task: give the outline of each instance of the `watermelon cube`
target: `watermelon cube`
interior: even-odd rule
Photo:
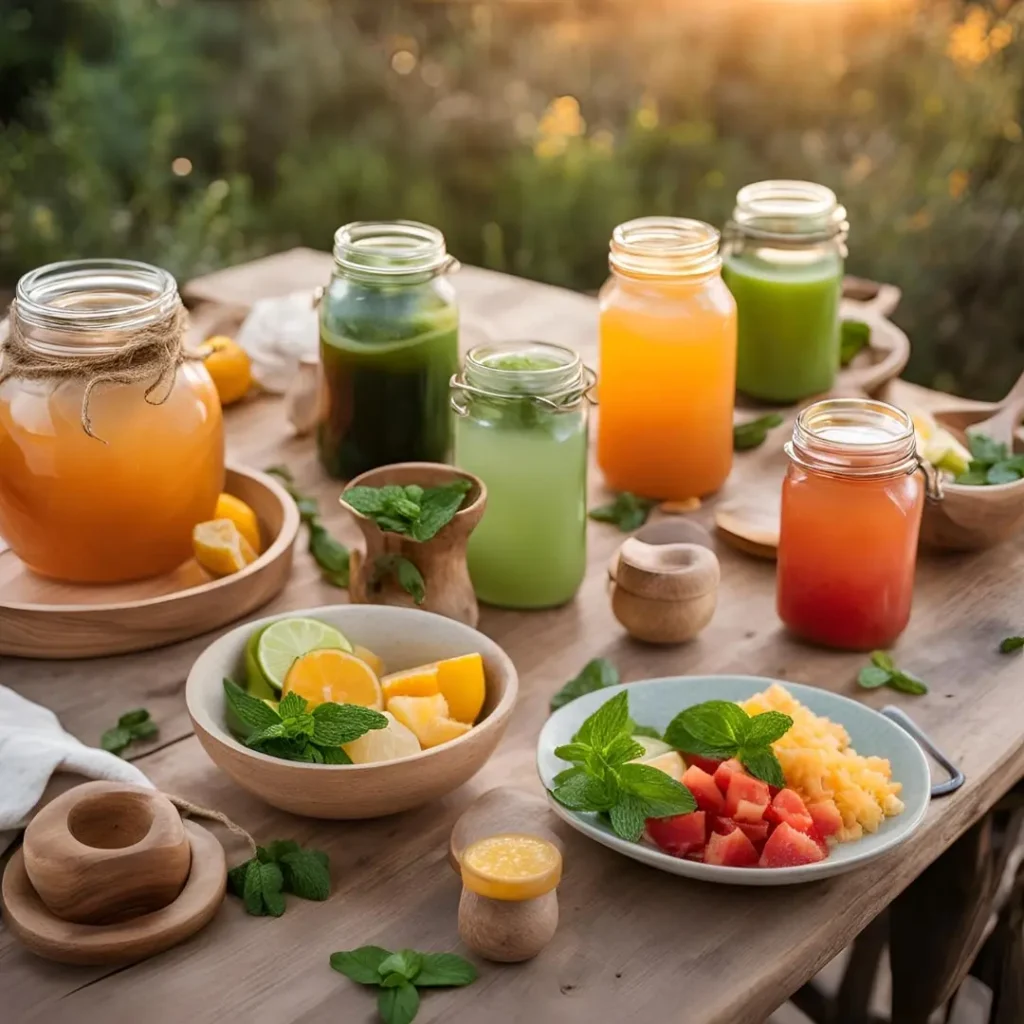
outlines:
[[[684,759],[688,765],[694,765],[698,767],[712,777],[718,768],[723,762],[722,761],[691,754],[684,754]]]
[[[668,817],[647,819],[646,824],[647,835],[658,848],[672,855],[681,857],[704,848],[706,833],[705,811],[698,810],[687,814]]]
[[[759,866],[767,868],[783,868],[819,862],[825,858],[826,854],[812,836],[797,830],[787,823],[783,822],[774,828],[763,848],[759,862]]]
[[[714,865],[734,867],[754,867],[758,861],[757,851],[750,840],[738,826],[726,835],[713,831],[705,850],[704,863]]]
[[[724,809],[724,814],[735,819],[755,822],[762,819],[764,812],[770,801],[767,784],[748,775],[733,772],[729,780]]]
[[[816,830],[822,837],[826,837],[837,834],[843,826],[843,819],[835,803],[832,799],[819,800],[808,804],[807,809],[813,821]]]
[[[742,764],[737,759],[731,759],[722,762],[713,774],[714,779],[718,787],[723,794],[727,793],[729,782],[734,774],[746,774]]]
[[[809,833],[814,825],[813,818],[801,797],[793,790],[787,788],[780,790],[771,803],[774,820],[780,823],[784,822],[801,832]]]
[[[690,765],[682,777],[682,783],[689,789],[697,803],[698,809],[716,815],[721,813],[725,802],[724,797],[715,783],[713,776],[696,765]]]

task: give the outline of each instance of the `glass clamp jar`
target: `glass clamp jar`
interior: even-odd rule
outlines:
[[[476,346],[468,353],[463,374],[451,378],[451,404],[456,414],[455,465],[480,477],[488,488],[486,515],[469,539],[468,568],[479,600],[495,605],[520,609],[554,607],[572,599],[586,572],[588,406],[595,375],[582,364],[579,354],[562,346],[539,342],[511,342]]]
[[[726,226],[723,243],[723,278],[736,299],[738,319],[737,387],[741,392],[764,401],[787,403],[828,392],[834,383],[840,359],[840,307],[848,226],[845,209],[831,190],[815,183],[796,181],[765,181],[746,186],[738,192],[732,220]]]
[[[783,484],[777,576],[778,613],[784,624],[797,636],[822,645],[849,650],[869,650],[891,646],[907,626],[910,617],[917,548],[925,492],[911,418],[897,407],[869,399],[835,399],[814,403],[799,414],[786,452],[791,461]]]
[[[445,461],[451,448],[451,416],[449,406],[449,380],[458,367],[458,311],[454,291],[444,276],[458,268],[458,262],[447,254],[444,236],[436,228],[410,221],[352,223],[337,230],[334,242],[335,271],[319,302],[323,398],[317,434],[319,455],[324,468],[333,477],[347,479],[378,466],[405,461]]]
[[[707,223],[679,218],[647,217],[618,225],[612,236],[609,261],[611,276],[600,292],[600,416],[598,422],[597,459],[609,488],[653,498],[678,500],[704,496],[721,488],[732,466],[736,347],[736,304],[720,276],[719,233]]]
[[[18,283],[6,347],[0,396],[0,535],[30,570],[69,582],[108,583],[148,578],[173,570],[191,557],[193,526],[212,517],[225,479],[221,405],[214,384],[200,360],[183,359],[181,346],[184,317],[174,278],[161,268],[124,260],[85,260],[52,264],[28,273]]]

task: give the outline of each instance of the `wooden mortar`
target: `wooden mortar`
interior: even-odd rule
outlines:
[[[354,604],[385,604],[419,608],[446,616],[476,627],[480,615],[466,561],[466,548],[470,534],[483,516],[486,503],[486,487],[479,478],[462,470],[436,463],[400,463],[368,471],[353,479],[347,486],[381,487],[391,485],[434,487],[462,479],[470,481],[472,486],[455,517],[429,541],[421,542],[401,534],[381,531],[375,523],[340,499],[342,506],[353,515],[365,539],[366,554],[354,553],[350,567],[349,595]],[[394,554],[409,559],[417,568],[424,579],[426,594],[424,602],[418,606],[390,573],[380,580],[375,568],[378,557]]]
[[[720,567],[716,555],[706,546],[691,543],[649,544],[631,536],[619,549],[609,566],[611,604],[614,615],[633,637],[647,642],[661,644],[683,643],[692,639],[710,622],[715,610],[720,579]]]
[[[124,921],[162,909],[174,901],[185,886],[191,867],[191,848],[178,811],[167,798],[155,790],[96,780],[73,788],[46,805],[27,826],[24,839],[24,865],[32,887],[49,910],[63,921],[104,926]]]

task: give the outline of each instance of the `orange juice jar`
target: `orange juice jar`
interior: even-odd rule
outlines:
[[[778,616],[795,635],[812,642],[851,651],[890,647],[904,630],[910,618],[917,545],[924,500],[924,484],[916,455],[914,429],[909,415],[890,405],[869,399],[835,399],[816,403],[801,411],[786,449],[791,462],[783,486],[777,577]]]
[[[737,350],[736,303],[720,276],[719,232],[700,221],[649,216],[616,227],[610,245],[611,276],[600,293],[600,372],[597,459],[609,487],[653,498],[676,499],[704,496],[719,489],[730,472],[733,454],[732,430]]]
[[[0,351],[0,536],[28,567],[40,574],[65,581],[99,583],[142,579],[172,570],[190,557],[193,525],[211,518],[225,478],[221,406],[212,380],[200,361],[185,361],[181,346],[185,317],[172,275],[158,268],[125,260],[89,260],[51,264],[20,279]]]

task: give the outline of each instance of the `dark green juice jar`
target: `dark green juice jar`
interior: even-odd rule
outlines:
[[[452,419],[449,404],[449,380],[458,367],[458,311],[453,288],[444,276],[459,265],[446,253],[445,238],[439,230],[416,221],[356,222],[338,229],[334,242],[335,271],[320,303],[321,357],[325,395],[318,431],[318,451],[325,470],[335,478],[348,479],[377,466],[406,461],[446,461],[451,445]]]

